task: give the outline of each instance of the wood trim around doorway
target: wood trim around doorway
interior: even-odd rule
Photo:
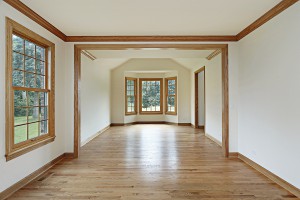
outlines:
[[[204,94],[205,92],[205,66],[202,67],[196,71],[194,73],[194,77],[195,83],[194,81],[195,88],[194,86],[195,90],[195,103],[194,101],[195,107],[195,123],[194,121],[195,125],[195,128],[198,129],[200,128],[199,123],[199,103],[198,105],[199,100],[198,95],[199,97],[198,88],[199,84],[198,83],[198,74],[202,72],[204,72]],[[205,131],[205,127],[206,127],[204,124],[204,133]],[[204,103],[205,105],[205,101],[204,99]],[[205,123],[206,125],[206,121],[205,119]]]
[[[80,90],[81,72],[81,50],[126,50],[134,48],[136,49],[157,48],[163,49],[170,48],[182,50],[211,50],[222,49],[222,111],[223,109],[222,118],[222,145],[223,155],[228,158],[229,152],[229,111],[228,76],[228,44],[75,44],[74,47],[74,156],[76,159],[79,155],[80,141],[80,124],[81,122],[80,117],[81,113],[80,102],[81,88]]]

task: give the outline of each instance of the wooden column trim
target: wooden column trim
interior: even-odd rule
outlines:
[[[222,114],[222,143],[223,153],[226,158],[229,154],[229,114],[228,101],[229,103],[228,86],[228,44],[79,44],[74,46],[74,56],[75,54],[74,63],[74,112],[74,157],[78,157],[79,153],[80,123],[80,103],[78,103],[80,100],[80,72],[81,68],[80,55],[81,50],[125,50],[131,48],[170,48],[190,50],[209,50],[222,49],[222,90],[223,100],[222,107],[223,105]],[[122,123],[116,125],[123,125]]]

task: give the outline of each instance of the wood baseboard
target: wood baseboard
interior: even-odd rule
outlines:
[[[299,189],[281,178],[276,175],[258,164],[245,156],[239,153],[238,154],[238,158],[256,170],[264,175],[268,178],[276,183],[293,194],[297,197],[300,198],[300,189]]]
[[[96,133],[85,140],[86,141],[81,142],[81,147],[82,147],[98,136],[110,128],[111,125],[109,125],[107,126]]]
[[[222,143],[212,136],[207,134],[206,132],[205,135],[205,136],[214,142],[221,147],[222,147]]]
[[[67,156],[69,155],[69,153],[65,153],[61,155],[49,162],[48,163],[32,173],[16,183],[0,193],[0,199],[5,199],[9,197],[17,191],[31,182],[36,180],[40,178],[42,176],[55,165],[58,163]]]
[[[192,124],[190,123],[179,123],[176,125],[181,126],[192,126]]]
[[[229,152],[229,156],[227,157],[232,158],[238,158],[238,152]]]
[[[176,123],[172,122],[160,121],[135,121],[137,122],[125,123],[111,123],[110,126],[126,126],[130,125],[145,124],[165,124],[169,125],[184,126],[192,126],[192,124],[190,123]]]

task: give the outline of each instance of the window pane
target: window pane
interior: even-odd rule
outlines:
[[[37,74],[41,74],[45,75],[45,63],[42,61],[38,61],[37,59],[36,64],[36,72]]]
[[[21,142],[23,142],[27,140],[27,125],[22,125],[24,126],[18,126],[14,127],[14,143],[17,144]]]
[[[24,56],[18,53],[13,52],[13,69],[17,69],[24,70]]]
[[[16,107],[27,106],[27,98],[26,91],[23,91],[18,90],[14,91],[14,106]]]
[[[143,84],[142,91],[142,111],[160,111],[160,81],[142,81],[142,86]]]
[[[21,38],[15,35],[14,34],[12,38],[13,42],[13,51],[20,52],[20,53],[24,53],[24,45],[23,47],[24,43],[24,40]]]
[[[168,88],[168,95],[175,95],[175,85],[169,85]]]
[[[47,120],[48,118],[48,114],[47,109],[48,111],[47,107],[40,107],[41,119],[42,120]]]
[[[16,125],[25,124],[27,123],[27,108],[20,108],[18,107],[14,109],[14,123],[15,127]]]
[[[48,100],[47,95],[48,97],[47,93],[41,92],[40,93],[40,106],[47,106],[48,104]]]
[[[29,93],[28,91],[28,102],[29,106],[39,106],[39,98],[38,94],[39,94],[38,92],[34,92],[30,91]]]
[[[25,40],[25,54],[32,57],[35,57],[35,44],[34,44],[30,42]]]
[[[39,107],[30,107],[28,110],[28,123],[39,121]]]
[[[22,87],[24,86],[24,73],[22,71],[18,71],[14,70],[12,76],[13,76],[12,79],[13,79],[12,82],[13,86]]]
[[[35,75],[31,73],[25,73],[25,87],[31,88],[35,88],[35,84],[36,86],[35,81]]]
[[[34,138],[39,136],[39,122],[36,123],[28,124],[29,138],[30,139]]]
[[[25,69],[27,72],[31,72],[35,73],[35,59],[33,58],[27,57],[26,55],[25,60]]]
[[[45,76],[40,75],[36,75],[37,80],[35,81],[37,81],[36,84],[37,84],[36,87],[38,88],[45,89]]]
[[[44,61],[45,59],[45,49],[41,47],[37,46],[36,47],[36,58]]]
[[[168,106],[175,106],[175,97],[173,96],[168,96]]]
[[[46,121],[42,121],[41,124],[40,129],[40,133],[41,135],[49,133],[48,132],[48,120]]]

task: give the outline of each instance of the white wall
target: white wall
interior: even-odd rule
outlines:
[[[198,73],[198,125],[200,126],[204,126],[205,124],[205,84],[204,71]]]
[[[103,64],[101,60],[95,60],[93,61],[86,57],[87,56],[82,55],[81,58],[81,92],[81,140],[82,144],[88,139],[99,131],[110,125],[110,71],[107,66]]]
[[[239,109],[238,120],[239,124],[238,129],[239,134],[238,141],[238,151],[270,171],[297,187],[300,188],[300,147],[299,143],[300,139],[300,129],[299,125],[300,115],[300,61],[299,57],[300,53],[300,2],[294,5],[239,42],[240,46],[239,91]]]
[[[47,163],[65,152],[65,136],[66,130],[64,125],[65,123],[65,88],[64,84],[65,76],[65,62],[64,57],[65,49],[64,42],[49,32],[8,5],[4,2],[0,0],[0,76],[0,149],[0,192],[6,189],[12,185],[33,172]],[[55,60],[56,70],[55,76],[56,82],[55,114],[56,122],[55,130],[56,132],[56,136],[55,141],[42,147],[32,151],[10,161],[6,162],[5,155],[5,58],[6,52],[5,41],[5,16],[7,16],[40,35],[56,44]]]
[[[209,61],[205,67],[205,89],[206,93],[205,98],[206,98],[205,102],[206,112],[205,111],[206,125],[205,130],[207,134],[213,137],[219,141],[220,142],[222,142],[222,66],[221,59],[222,57],[220,53],[219,55]]]
[[[117,105],[112,107],[112,123],[127,123],[135,121],[167,121],[177,123],[190,123],[190,107],[188,106],[190,102],[190,90],[186,88],[190,88],[190,82],[188,81],[189,77],[190,71],[179,64],[170,59],[132,59],[118,67],[112,70],[112,105]],[[138,115],[135,117],[129,116],[125,116],[125,112],[124,108],[125,104],[125,100],[124,81],[125,73],[129,71],[152,71],[150,70],[159,71],[170,71],[170,73],[163,73],[165,74],[157,73],[153,74],[137,73],[137,77],[159,77],[161,78],[177,74],[179,76],[177,78],[178,86],[177,90],[178,94],[178,116],[156,115]],[[176,73],[174,74],[174,70]]]

